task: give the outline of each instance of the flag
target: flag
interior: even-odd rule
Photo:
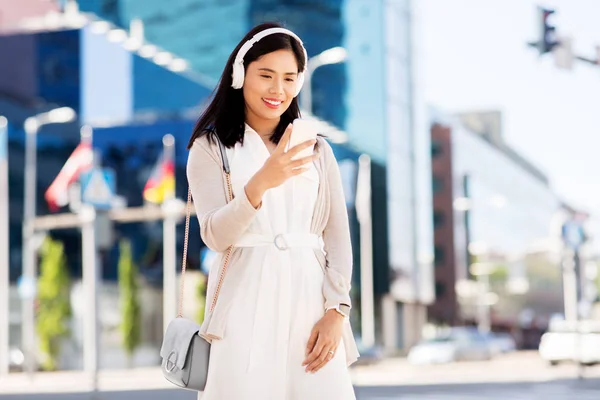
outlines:
[[[175,194],[175,177],[174,162],[166,156],[164,152],[163,152],[144,187],[143,196],[146,201],[156,204],[162,204],[166,199],[173,198]]]
[[[70,184],[77,180],[81,173],[92,167],[93,161],[93,150],[91,144],[87,143],[80,143],[72,153],[64,165],[55,179],[45,193],[45,198],[51,211],[56,212],[59,208],[68,204],[68,188]]]

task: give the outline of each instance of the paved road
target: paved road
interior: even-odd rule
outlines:
[[[600,366],[585,369],[585,380],[576,380],[577,368],[571,364],[550,367],[540,359],[536,352],[508,354],[488,362],[468,362],[431,366],[414,366],[407,363],[405,359],[386,359],[373,366],[360,366],[351,369],[358,400],[484,400],[488,399],[531,400],[600,400]],[[174,389],[162,376],[157,367],[121,371],[117,370],[102,371],[99,377],[100,394],[94,398],[85,392],[90,386],[90,377],[78,372],[69,371],[53,373],[37,374],[32,379],[22,374],[16,374],[0,379],[0,400],[196,400],[196,393]]]
[[[373,387],[356,387],[357,400],[389,400],[393,399],[408,400],[504,400],[600,400],[600,379],[591,379],[580,382],[573,380],[568,380],[534,384],[522,383],[465,384],[445,385],[407,386]],[[178,390],[158,390],[148,391],[103,392],[94,397],[88,394],[70,394],[64,393],[35,395],[31,394],[9,395],[0,395],[0,400],[165,400],[196,400],[195,394],[190,392]]]
[[[594,379],[587,381],[556,381],[548,383],[538,383],[534,384],[524,383],[497,383],[412,386],[374,387],[359,387],[356,391],[358,400],[389,400],[393,399],[408,400],[532,400],[600,400],[600,380]]]
[[[197,395],[192,392],[182,390],[158,389],[159,390],[142,391],[102,392],[93,396],[90,394],[76,393],[36,394],[0,395],[0,400],[166,400],[197,400]]]

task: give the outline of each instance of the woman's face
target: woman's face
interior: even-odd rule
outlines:
[[[257,120],[279,120],[280,116],[287,110],[295,96],[298,72],[298,65],[294,53],[290,50],[279,50],[264,55],[248,65],[245,74],[243,93],[246,106],[246,118]]]

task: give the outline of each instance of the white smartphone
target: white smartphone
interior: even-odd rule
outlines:
[[[286,151],[292,148],[297,145],[309,140],[318,138],[317,137],[318,130],[316,121],[312,120],[298,119],[293,120],[293,128],[289,142]],[[307,157],[313,154],[314,150],[314,145],[303,150],[297,155],[293,158],[296,159]]]

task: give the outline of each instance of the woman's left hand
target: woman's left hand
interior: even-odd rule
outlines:
[[[331,309],[315,324],[308,341],[305,353],[306,357],[302,365],[306,366],[306,372],[315,373],[331,360],[334,356],[342,337],[342,331],[344,320],[344,316],[340,314],[335,310]]]

